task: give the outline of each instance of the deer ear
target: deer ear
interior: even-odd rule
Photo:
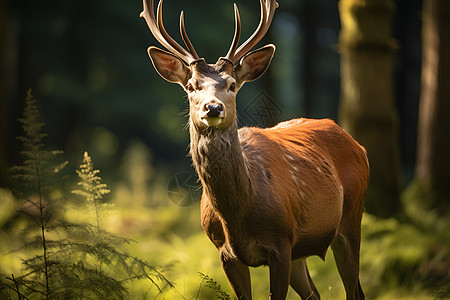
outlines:
[[[174,55],[168,52],[162,50],[156,47],[148,47],[148,53],[150,57],[154,67],[161,77],[170,82],[174,83],[178,83],[185,87],[189,78],[190,70],[184,63],[181,59]]]
[[[251,81],[255,80],[261,76],[267,69],[273,57],[275,50],[275,45],[270,44],[247,54],[242,58],[239,64],[234,67],[236,75],[237,80],[239,83],[243,83],[247,81]]]

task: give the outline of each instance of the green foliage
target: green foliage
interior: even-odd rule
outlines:
[[[17,137],[22,143],[22,149],[21,154],[24,158],[23,164],[9,169],[12,174],[12,178],[16,179],[20,184],[19,197],[25,199],[31,195],[36,194],[42,196],[46,193],[50,192],[55,183],[54,176],[66,166],[67,162],[64,162],[56,164],[52,162],[57,155],[62,154],[62,151],[49,151],[45,150],[43,140],[48,135],[42,131],[44,124],[40,119],[40,115],[37,106],[37,101],[33,96],[30,88],[27,93],[23,115],[19,120],[22,124],[22,128],[24,132],[24,136]]]
[[[41,131],[45,124],[39,121],[40,117],[36,101],[29,90],[27,94],[23,118],[18,120],[23,124],[24,136],[19,138],[23,144],[24,164],[10,169],[13,178],[17,180],[17,201],[23,201],[20,213],[29,217],[30,222],[23,221],[22,228],[15,238],[21,237],[22,247],[12,251],[23,254],[22,262],[23,272],[19,274],[3,275],[0,281],[0,294],[3,298],[32,299],[66,299],[70,298],[91,299],[122,299],[128,295],[127,284],[133,280],[144,279],[157,289],[158,296],[168,287],[174,287],[159,270],[148,263],[123,251],[122,247],[130,243],[130,240],[112,234],[100,228],[101,202],[104,195],[110,192],[98,176],[99,170],[94,169],[91,157],[85,152],[82,164],[77,172],[80,188],[72,192],[83,197],[90,209],[94,210],[96,218],[96,225],[71,223],[63,217],[62,208],[69,202],[54,198],[56,184],[61,179],[56,175],[68,162],[57,164],[50,163],[54,156],[63,152],[46,150],[42,139],[47,135]]]
[[[47,295],[44,289],[42,271],[42,254],[23,261],[26,274],[17,278],[7,276],[7,279],[11,281],[9,288],[17,292],[15,287],[20,287],[21,294],[31,298],[63,299],[68,297],[86,299],[122,299],[128,296],[126,283],[138,279],[146,279],[162,293],[165,288],[173,285],[157,269],[145,262],[122,251],[121,246],[130,241],[104,232],[99,235],[93,226],[85,225],[61,224],[59,234],[63,231],[67,234],[67,238],[47,241],[48,255],[47,259],[50,293]],[[157,282],[163,282],[161,288]]]
[[[422,290],[433,291],[434,297],[438,299],[450,297],[450,285],[448,279],[448,270],[450,270],[450,239],[437,232],[421,232],[420,228],[410,223],[401,223],[394,219],[382,220],[370,215],[365,215],[362,228],[363,236],[363,253],[361,261],[361,271],[363,278],[369,274],[370,280],[366,281],[367,296],[373,298],[380,293],[380,288],[392,291],[400,287],[417,293]],[[423,216],[427,212],[422,212]]]
[[[199,275],[202,279],[202,281],[200,285],[199,292],[203,284],[207,287],[212,289],[213,291],[214,289],[214,295],[218,298],[216,299],[225,300],[231,300],[231,298],[229,294],[222,290],[221,285],[216,281],[212,278],[207,275],[200,272],[199,271]]]
[[[107,185],[102,183],[101,179],[98,175],[100,171],[94,169],[92,160],[88,153],[89,152],[85,152],[83,158],[83,164],[80,165],[80,170],[76,171],[80,179],[80,180],[77,184],[82,187],[82,190],[74,190],[73,193],[83,196],[87,202],[94,204],[102,200],[103,196],[111,192],[108,188],[107,190]]]
[[[92,205],[95,211],[98,232],[100,232],[100,215],[99,208],[102,203],[103,196],[111,192],[107,189],[107,185],[102,183],[100,177],[98,176],[99,170],[94,170],[93,163],[91,158],[88,154],[88,152],[85,152],[83,158],[83,164],[80,165],[80,169],[76,171],[80,179],[80,180],[77,184],[82,188],[78,190],[73,190],[72,193],[82,196],[88,204]]]
[[[30,88],[27,93],[23,117],[18,120],[22,123],[24,135],[17,138],[22,142],[23,148],[21,153],[24,158],[24,164],[10,168],[11,175],[20,185],[20,189],[17,198],[26,201],[19,211],[30,218],[32,227],[26,227],[32,231],[33,226],[38,225],[40,232],[36,235],[34,235],[34,239],[25,243],[26,246],[36,248],[41,246],[43,254],[24,261],[25,266],[29,273],[23,276],[11,280],[18,286],[18,282],[25,282],[24,285],[29,287],[28,289],[36,293],[42,294],[48,299],[50,295],[49,273],[50,264],[48,254],[48,249],[49,243],[46,236],[49,229],[55,219],[56,211],[56,206],[51,193],[56,181],[55,176],[67,163],[54,164],[50,161],[61,151],[48,151],[43,149],[44,147],[43,139],[47,135],[41,131],[45,124],[40,121],[40,115],[36,105],[37,101],[33,96]],[[24,276],[31,278],[31,280],[25,281]],[[20,294],[17,290],[19,297],[20,299]]]
[[[91,257],[105,258],[110,255],[105,254],[109,248],[105,247],[99,243],[88,243],[79,241],[73,237],[71,230],[81,230],[85,231],[85,235],[91,231],[89,227],[78,228],[69,224],[61,224],[55,229],[60,233],[64,230],[68,237],[63,239],[46,240],[47,251],[48,278],[49,286],[48,293],[43,284],[44,280],[42,272],[43,262],[43,255],[39,255],[23,260],[23,265],[26,273],[18,278],[10,277],[6,278],[14,282],[14,286],[19,286],[22,294],[29,298],[63,299],[72,296],[88,299],[96,299],[100,297],[108,296],[112,299],[121,299],[126,292],[122,282],[110,276],[91,263]]]
[[[124,244],[128,244],[130,240],[116,236],[106,231],[100,229],[100,217],[101,213],[100,209],[103,196],[111,192],[98,175],[100,171],[94,169],[93,163],[91,158],[86,151],[83,157],[83,162],[77,172],[79,179],[77,185],[82,188],[71,192],[73,193],[82,196],[95,212],[96,220],[96,234],[88,240],[92,240],[93,244],[80,244],[84,247],[78,251],[84,255],[83,262],[90,261],[99,263],[97,272],[103,274],[110,274],[109,282],[120,282],[120,290],[125,292],[126,288],[123,284],[131,280],[145,278],[149,279],[151,283],[155,285],[161,294],[165,286],[174,286],[157,269],[146,262],[130,255],[122,251],[121,248]],[[164,285],[163,289],[155,281],[162,281]],[[124,297],[124,292],[118,294],[119,298]],[[114,279],[120,277],[120,279]]]

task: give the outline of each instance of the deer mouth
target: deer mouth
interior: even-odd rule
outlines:
[[[224,118],[222,117],[210,117],[206,116],[201,118],[202,122],[208,126],[212,127],[216,127],[220,125],[222,122]]]

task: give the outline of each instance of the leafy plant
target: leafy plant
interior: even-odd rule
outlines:
[[[24,264],[30,268],[29,272],[26,276],[32,278],[27,283],[30,290],[43,295],[48,299],[50,294],[50,285],[49,280],[50,266],[48,248],[51,243],[47,239],[47,233],[52,226],[53,216],[56,215],[56,208],[54,196],[51,195],[52,188],[57,181],[54,177],[63,169],[67,162],[60,163],[56,164],[51,161],[62,151],[49,151],[45,150],[43,140],[48,134],[41,132],[44,125],[40,120],[40,116],[37,106],[37,100],[33,97],[31,89],[27,93],[23,117],[18,120],[22,123],[22,128],[24,132],[24,136],[17,137],[22,143],[23,149],[21,153],[24,158],[23,164],[10,169],[13,178],[19,183],[20,189],[16,192],[18,200],[24,202],[19,212],[31,219],[31,227],[26,227],[27,231],[33,231],[32,228],[38,226],[40,231],[38,236],[34,236],[33,240],[26,242],[26,246],[35,248],[40,247],[42,251],[42,255],[38,255],[28,260],[24,260]],[[23,282],[24,277],[22,276],[16,279],[12,276],[11,280],[15,283],[19,297],[20,299],[20,292],[18,292],[18,282]],[[44,272],[37,272],[32,268],[39,260],[39,268]]]
[[[107,185],[102,183],[99,176],[100,170],[94,170],[92,160],[88,153],[89,152],[85,152],[83,158],[83,164],[80,165],[80,169],[76,171],[78,175],[80,180],[77,184],[82,189],[77,189],[72,191],[72,193],[82,196],[86,201],[89,204],[93,206],[96,218],[96,225],[98,233],[100,233],[100,212],[99,210],[102,203],[101,202],[103,195],[109,194],[111,191],[107,189]]]
[[[231,300],[230,296],[227,292],[223,291],[220,284],[212,278],[207,275],[200,272],[199,271],[199,275],[202,279],[202,283],[201,281],[199,292],[203,284],[207,287],[212,289],[214,291],[214,295],[218,298],[216,299],[225,300]],[[198,299],[198,294],[197,297]]]
[[[155,268],[139,258],[131,256],[121,250],[121,246],[130,242],[130,240],[116,236],[106,231],[101,229],[101,211],[103,195],[111,193],[106,184],[103,184],[99,175],[100,171],[94,169],[92,159],[86,151],[83,157],[83,162],[77,172],[79,179],[77,185],[82,188],[73,190],[72,193],[82,196],[94,211],[96,219],[96,230],[95,235],[90,237],[93,246],[86,252],[91,256],[92,260],[99,262],[98,271],[107,274],[114,274],[114,277],[121,277],[120,282],[124,283],[136,279],[147,278],[158,290],[160,294],[166,286],[173,287],[172,283],[166,279],[164,275]],[[162,289],[155,281],[163,281],[164,286]]]
[[[68,162],[53,163],[55,156],[62,153],[61,151],[47,151],[42,140],[47,136],[42,130],[44,126],[37,108],[37,101],[28,90],[23,117],[19,119],[25,134],[19,138],[23,145],[24,164],[10,168],[12,176],[17,182],[16,195],[17,201],[23,202],[19,214],[27,217],[18,236],[23,237],[23,246],[15,250],[28,257],[22,259],[24,271],[20,274],[3,275],[0,284],[0,297],[10,299],[15,296],[19,299],[37,298],[42,299],[123,299],[128,293],[126,283],[138,279],[145,279],[158,289],[158,295],[162,293],[166,287],[174,287],[161,272],[146,262],[125,252],[121,248],[124,244],[131,243],[128,239],[116,236],[101,228],[100,211],[102,197],[110,192],[99,176],[99,170],[94,170],[91,158],[86,151],[78,173],[80,188],[72,193],[82,196],[94,211],[96,218],[95,226],[88,224],[76,224],[66,221],[61,212],[67,202],[57,196],[62,194],[56,186],[60,180],[58,173]]]

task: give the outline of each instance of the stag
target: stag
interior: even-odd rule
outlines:
[[[199,57],[186,33],[183,12],[180,17],[180,32],[186,48],[182,47],[167,33],[162,20],[162,0],[159,3],[155,17],[153,0],[143,0],[144,9],[141,15],[146,21],[153,35],[169,52],[150,46],[148,53],[157,72],[167,81],[180,84],[188,95],[190,109],[189,118],[190,148],[193,164],[202,184],[201,213],[201,222],[206,234],[219,251],[222,267],[238,299],[252,299],[249,267],[269,265],[270,281],[269,298],[273,300],[285,299],[290,285],[302,299],[321,299],[311,279],[305,260],[309,256],[316,255],[324,259],[327,249],[331,247],[348,299],[365,299],[359,280],[359,261],[361,226],[364,197],[368,182],[369,167],[365,149],[330,119],[319,120],[302,118],[283,122],[271,128],[238,128],[236,112],[236,95],[245,82],[253,81],[260,77],[268,67],[274,54],[275,46],[270,44],[254,51],[249,52],[263,37],[269,28],[278,2],[271,0],[260,0],[261,16],[257,30],[238,48],[241,24],[238,8],[234,4],[235,22],[235,34],[228,53],[214,64],[209,64]]]

